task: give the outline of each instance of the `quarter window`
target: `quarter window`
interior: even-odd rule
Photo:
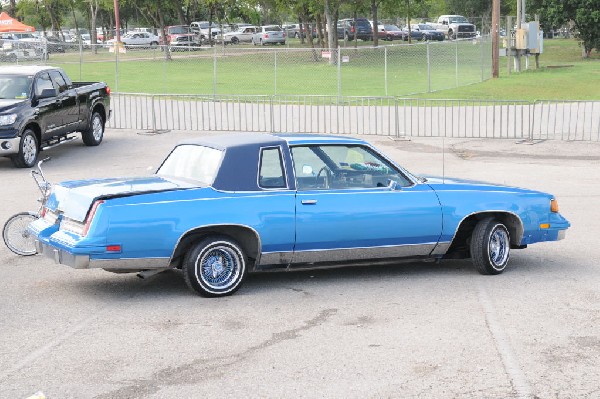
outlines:
[[[259,187],[267,189],[274,189],[285,188],[287,187],[281,152],[279,147],[274,148],[266,148],[261,150],[261,154],[259,172]]]

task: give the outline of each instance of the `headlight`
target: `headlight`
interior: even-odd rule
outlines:
[[[2,126],[11,125],[15,123],[17,116],[17,114],[9,114],[5,115],[0,115],[0,126]]]

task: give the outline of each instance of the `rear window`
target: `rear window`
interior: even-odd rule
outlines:
[[[265,26],[264,29],[266,31],[281,31],[281,28],[278,26]]]
[[[178,145],[171,153],[163,163],[156,173],[158,175],[175,177],[194,180],[198,181],[207,185],[212,185],[215,179],[219,169],[223,155],[223,151],[204,146],[194,145]]]

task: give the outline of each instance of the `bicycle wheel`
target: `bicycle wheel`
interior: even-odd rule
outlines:
[[[9,218],[4,225],[2,234],[4,242],[9,249],[16,254],[24,256],[34,255],[36,252],[34,238],[27,230],[28,225],[37,219],[37,215],[29,212],[24,212],[13,215]]]

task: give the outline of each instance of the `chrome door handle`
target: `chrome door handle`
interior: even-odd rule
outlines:
[[[300,202],[304,205],[312,205],[317,204],[317,200],[303,200]]]

